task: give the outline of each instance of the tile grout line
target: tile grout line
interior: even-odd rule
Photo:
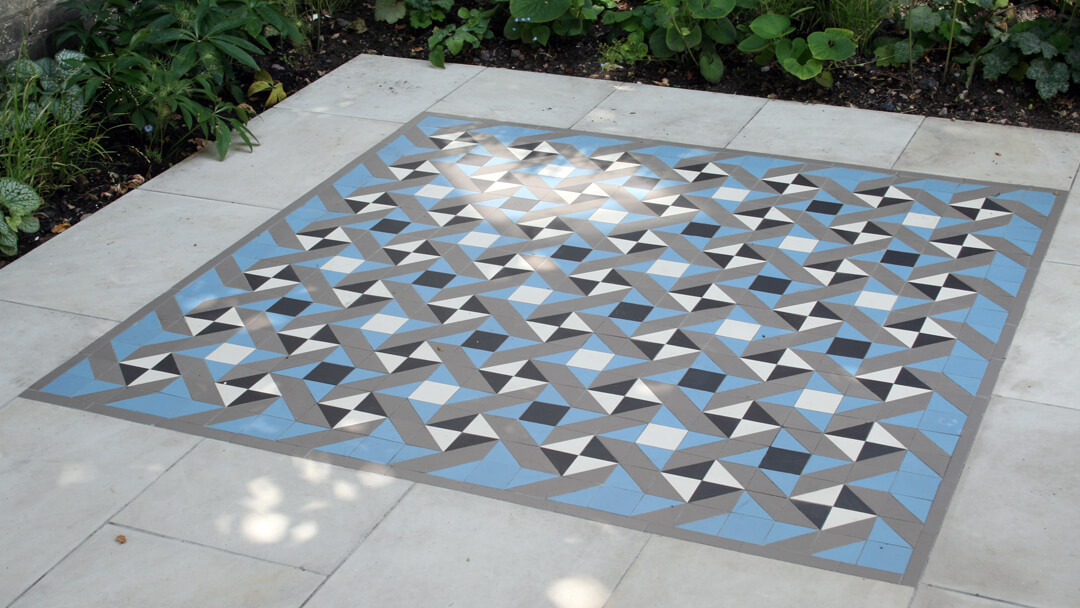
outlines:
[[[146,491],[152,485],[158,481],[184,458],[188,456],[193,450],[206,439],[200,438],[191,448],[186,451],[160,473],[130,500],[125,503],[111,515],[106,517],[104,521],[94,528],[78,543],[58,559],[8,604],[8,608],[15,605],[18,601],[33,589],[36,585],[85,544],[97,533],[112,523],[112,519]]]
[[[655,536],[655,534],[648,533],[645,540],[639,548],[634,557],[628,564],[619,577],[601,608],[611,608],[611,602],[620,586],[637,560],[639,559],[645,548]]]
[[[355,545],[325,577],[321,583],[313,590],[304,601],[299,604],[298,608],[304,608],[326,584],[343,566],[363,545],[366,541],[382,524],[385,520],[417,486],[417,482],[410,482],[409,486],[401,495],[383,514]]]

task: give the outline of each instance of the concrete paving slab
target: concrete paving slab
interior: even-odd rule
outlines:
[[[1074,184],[1066,201],[1063,212],[1059,218],[1051,243],[1046,255],[1047,261],[1080,265],[1080,180],[1074,180]]]
[[[605,608],[644,608],[660,606],[696,606],[719,605],[747,608],[779,606],[833,607],[866,606],[868,598],[873,598],[873,604],[882,608],[906,607],[912,595],[912,588],[729,551],[666,537],[652,536],[615,591]]]
[[[278,107],[388,121],[406,122],[485,69],[461,64],[448,64],[446,69],[435,68],[428,61],[394,58],[371,55],[362,55],[348,62],[280,103]]]
[[[927,118],[895,164],[895,169],[932,173],[937,175],[986,180],[1068,190],[1080,164],[1080,134],[931,118]]]
[[[1041,268],[995,390],[998,395],[1080,409],[1080,374],[1076,373],[1075,361],[1076,347],[1080,338],[1080,312],[1074,304],[1080,295],[1080,267],[1066,264],[1045,262]]]
[[[1080,525],[1075,516],[1080,490],[1075,481],[1075,472],[1080,464],[1080,452],[1076,448],[1076,438],[1080,430],[1080,412],[1064,408],[996,397],[991,403],[956,494],[934,548],[923,581],[928,584],[1030,606],[1075,606],[1080,593],[1080,580],[1075,576],[1080,567]]]
[[[615,83],[604,81],[494,68],[488,68],[430,108],[434,112],[559,127],[571,127],[616,89]]]
[[[215,441],[203,442],[115,517],[112,522],[321,573],[330,573],[399,499],[411,483],[397,479]]]
[[[115,526],[108,525],[96,533],[41,580],[25,595],[13,604],[13,608],[28,608],[34,606],[70,606],[112,608],[119,606],[144,606],[188,608],[193,606],[232,608],[296,608],[324,578],[313,573]],[[125,543],[116,542],[118,535],[125,536]]]
[[[307,604],[307,608],[351,606],[361,589],[366,606],[493,606],[581,608],[602,606],[647,537],[643,533],[429,486],[416,485]]]
[[[1003,608],[1016,605],[1000,602],[987,598],[929,586],[921,586],[917,591],[910,608],[939,608],[943,607],[956,608]]]
[[[731,142],[729,147],[735,149],[884,168],[889,167],[897,160],[922,121],[921,117],[777,100],[772,100],[765,105]]]
[[[281,209],[294,201],[338,169],[392,132],[399,125],[391,122],[274,108],[262,114],[249,124],[262,143],[250,151],[242,143],[235,143],[225,161],[219,161],[215,152],[208,148],[190,157],[148,182],[140,189]]]
[[[264,208],[136,190],[77,225],[59,238],[50,241],[4,269],[0,276],[0,292],[5,300],[51,309],[88,315],[105,319],[122,320],[155,297],[163,293],[212,257],[270,217],[274,212]]]
[[[5,348],[0,349],[0,409],[48,371],[55,368],[115,325],[113,321],[81,315],[50,310],[8,302],[0,301],[0,318],[18,321],[9,324],[5,332]]]
[[[724,147],[767,102],[763,99],[620,82],[613,93],[575,124],[574,128],[588,131],[637,136],[712,147]]]
[[[97,529],[200,440],[195,437],[18,398],[0,412],[0,534],[4,540],[0,558],[0,605],[6,606]],[[85,605],[77,603],[36,605]],[[156,605],[152,603],[126,605]]]

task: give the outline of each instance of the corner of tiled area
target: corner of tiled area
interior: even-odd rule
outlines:
[[[221,164],[206,152],[189,159],[0,272],[0,310],[16,324],[0,357],[0,532],[9,542],[0,555],[0,606],[104,605],[339,606],[357,602],[408,607],[452,600],[455,604],[614,608],[713,603],[718,598],[744,605],[1004,606],[1074,605],[1080,528],[1071,515],[1080,493],[1069,478],[1080,462],[1074,438],[1080,430],[1080,377],[1068,367],[1080,330],[1080,313],[1069,305],[1080,289],[1079,135],[455,65],[441,71],[421,62],[366,55],[348,63],[261,116],[252,126],[262,143],[252,154],[238,147]],[[16,398],[22,390],[423,110],[450,113],[889,168],[1072,190],[928,566],[917,589],[867,580],[616,527]]]

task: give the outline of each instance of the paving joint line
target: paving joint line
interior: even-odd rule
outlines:
[[[326,576],[323,581],[318,585],[297,608],[304,608],[324,586],[362,546],[366,541],[382,524],[385,520],[414,489],[419,484],[411,481],[409,486],[401,495],[383,514],[378,520],[363,536],[356,544]]]

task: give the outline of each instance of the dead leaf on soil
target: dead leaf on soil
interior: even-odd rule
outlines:
[[[67,222],[62,222],[64,223],[57,224],[52,227],[51,232],[54,234],[58,234],[63,232],[70,228],[71,224]]]

